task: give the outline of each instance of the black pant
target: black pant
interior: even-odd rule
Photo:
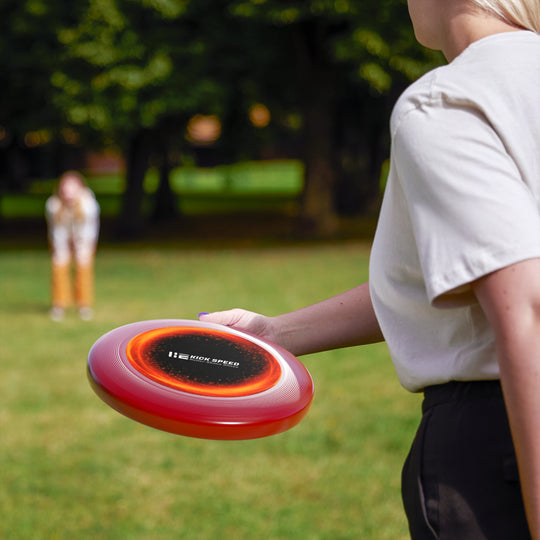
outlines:
[[[402,493],[412,540],[530,540],[520,488],[517,465],[501,388],[498,381],[477,382],[454,382],[426,388],[423,404],[423,418],[404,466],[402,476]]]

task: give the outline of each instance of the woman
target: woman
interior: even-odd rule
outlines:
[[[425,46],[442,51],[450,63],[424,76],[405,91],[396,104],[391,121],[391,169],[370,261],[370,282],[312,306],[271,318],[238,309],[199,316],[201,320],[220,323],[261,335],[299,355],[386,340],[402,385],[412,392],[424,392],[423,418],[403,471],[402,491],[412,539],[540,539],[540,35],[540,3],[536,0],[409,0],[409,10],[417,39]]]
[[[92,192],[87,186],[82,176],[73,170],[63,174],[59,180],[57,192],[46,201],[46,214],[48,226],[48,233],[52,259],[52,269],[51,292],[52,299],[51,318],[56,321],[61,320],[72,299],[72,292],[70,275],[72,258],[75,262],[75,272],[74,295],[80,316],[84,321],[93,317],[92,309],[94,286],[94,259],[99,228],[99,206]]]

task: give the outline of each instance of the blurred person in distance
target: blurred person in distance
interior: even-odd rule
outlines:
[[[87,185],[82,175],[75,171],[67,171],[60,177],[56,193],[49,197],[46,203],[46,214],[49,244],[51,253],[51,296],[52,306],[50,312],[51,318],[56,321],[63,319],[66,310],[74,299],[80,318],[87,321],[93,317],[94,284],[94,262],[99,230],[99,219],[100,209],[93,192]],[[71,271],[72,261],[75,263],[74,284],[72,285]]]

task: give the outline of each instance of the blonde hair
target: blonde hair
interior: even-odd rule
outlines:
[[[480,8],[497,16],[506,22],[525,29],[540,33],[540,2],[537,0],[469,0],[474,4]]]

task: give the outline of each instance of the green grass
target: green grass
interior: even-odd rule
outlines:
[[[129,420],[106,406],[92,391],[86,378],[86,356],[93,342],[104,333],[125,323],[152,318],[195,318],[198,312],[238,306],[271,314],[293,309],[355,285],[367,276],[368,247],[360,244],[328,246],[209,250],[202,249],[136,250],[101,248],[97,258],[96,318],[83,324],[72,312],[61,324],[47,318],[49,266],[46,250],[10,251],[0,254],[0,328],[1,336],[0,377],[2,449],[0,459],[0,537],[12,540],[86,539],[151,540],[190,539],[401,540],[408,538],[399,493],[400,469],[419,416],[419,401],[400,388],[384,344],[313,355],[302,359],[314,377],[316,395],[308,416],[291,431],[265,439],[235,442],[192,439],[157,431]]]

